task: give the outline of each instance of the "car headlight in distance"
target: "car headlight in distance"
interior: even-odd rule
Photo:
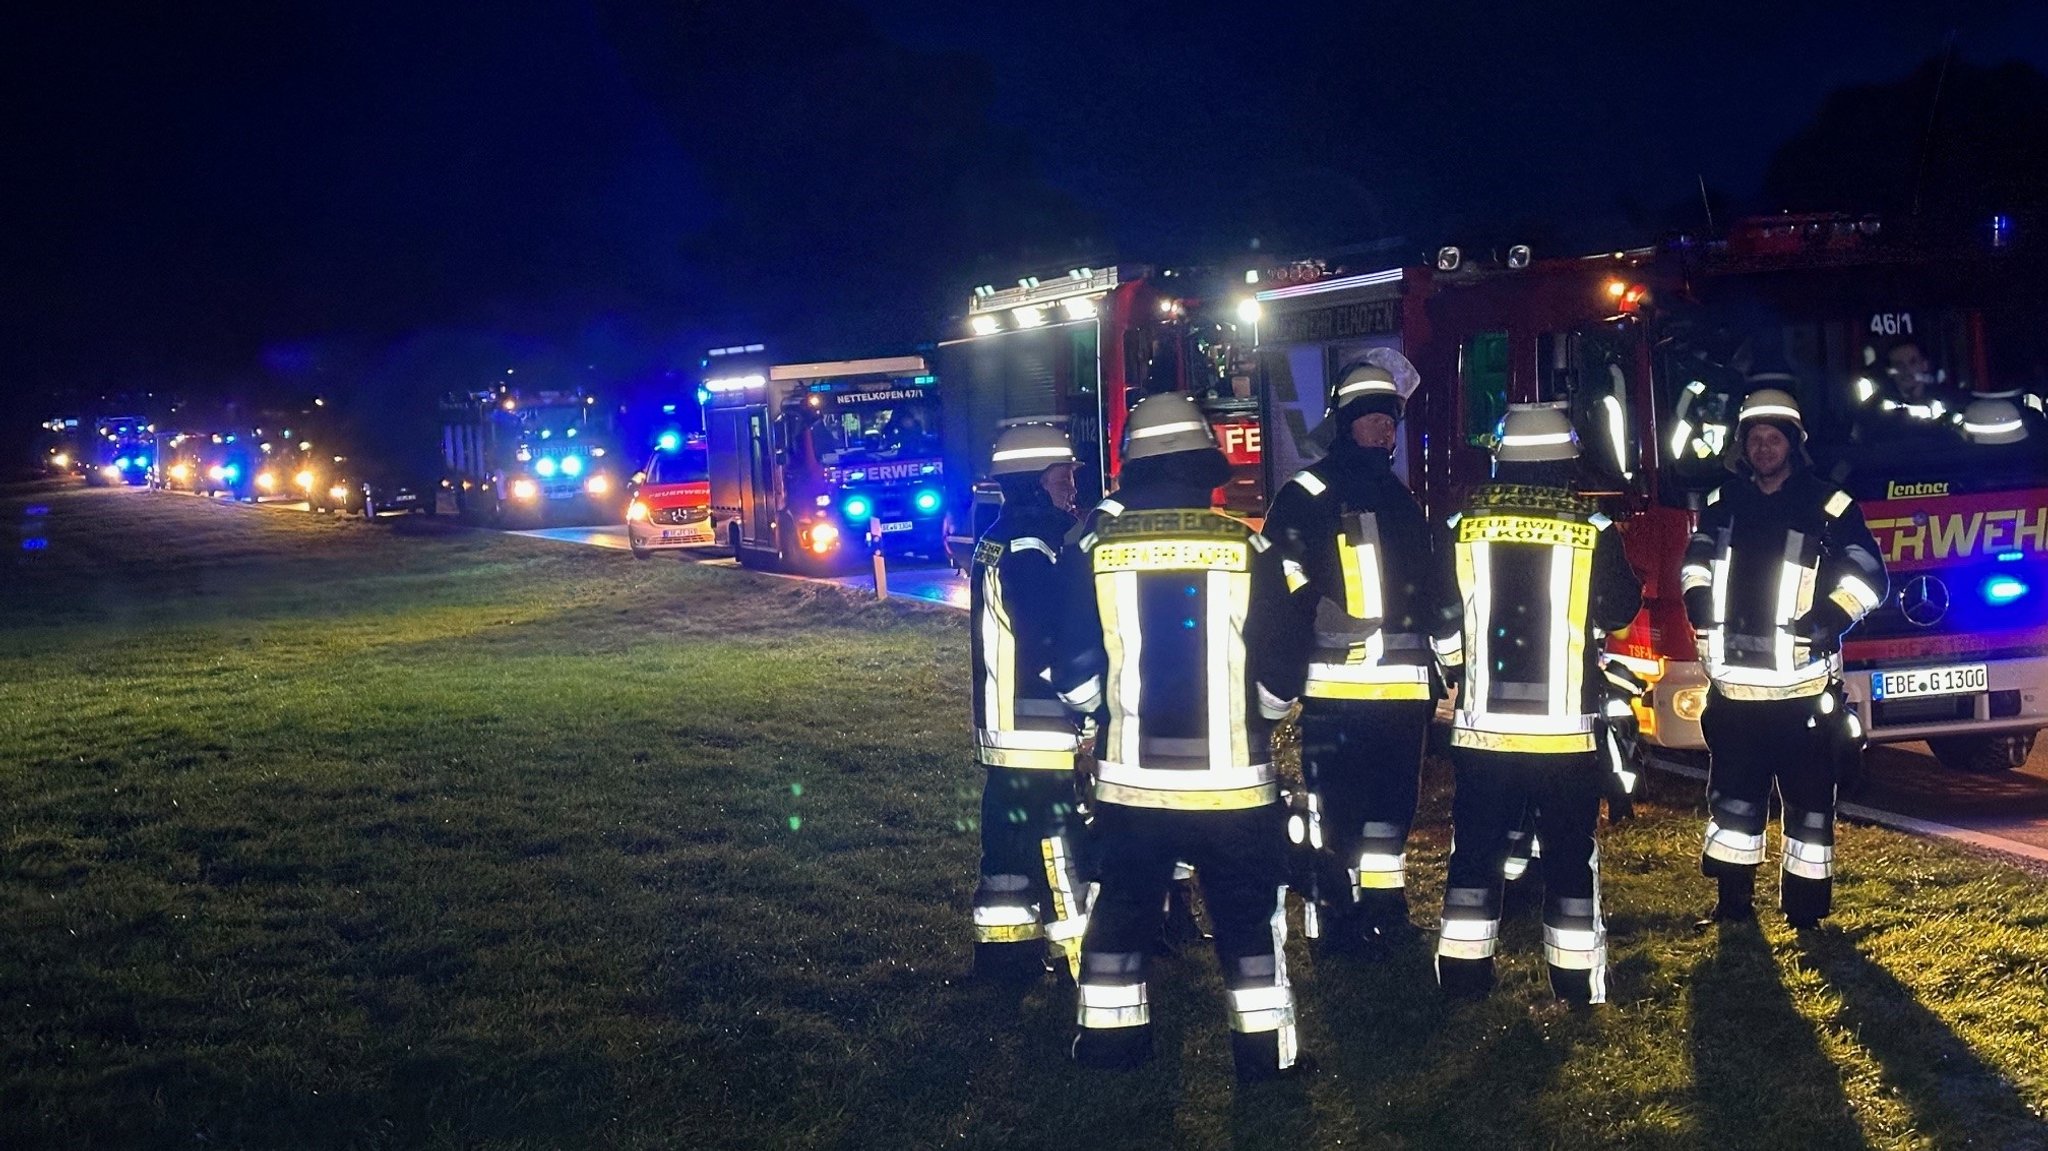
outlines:
[[[607,493],[611,486],[608,476],[601,474],[589,476],[585,483],[585,488],[588,493],[601,495]]]
[[[532,479],[522,478],[514,480],[511,486],[511,492],[515,499],[524,500],[532,500],[538,495],[538,488]]]
[[[339,501],[346,500],[350,490],[344,485],[337,484],[330,487],[328,491],[330,498]]]
[[[534,462],[534,472],[544,478],[551,478],[556,474],[558,465],[552,457],[543,457]]]
[[[581,457],[576,455],[569,455],[561,458],[559,465],[561,471],[565,476],[574,477],[580,475],[583,470],[583,462]]]
[[[273,491],[276,487],[276,480],[273,474],[267,471],[258,474],[257,485],[265,491]]]
[[[303,490],[310,492],[315,484],[314,474],[309,470],[301,470],[294,476],[294,482]]]
[[[227,472],[226,468],[220,465],[214,465],[208,469],[207,475],[212,480],[218,482],[224,481],[227,477]]]
[[[649,510],[645,504],[635,499],[628,507],[626,517],[629,522],[646,522],[649,517]]]
[[[174,481],[184,482],[190,478],[191,470],[189,466],[183,463],[176,463],[170,469],[169,474]]]
[[[119,468],[111,464],[101,467],[101,473],[108,478],[116,478],[120,475]]]

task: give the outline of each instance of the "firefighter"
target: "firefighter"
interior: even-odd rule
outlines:
[[[1404,845],[1416,812],[1420,768],[1435,701],[1442,693],[1431,641],[1447,642],[1457,629],[1457,609],[1440,587],[1436,533],[1391,466],[1405,400],[1390,370],[1364,362],[1343,371],[1330,392],[1328,411],[1334,437],[1328,454],[1287,483],[1274,499],[1263,530],[1280,550],[1294,608],[1289,620],[1309,652],[1300,722],[1306,809],[1290,822],[1289,835],[1305,841],[1314,870],[1304,896],[1308,932],[1333,950],[1403,941],[1409,934]]]
[[[1544,887],[1544,952],[1554,993],[1572,1004],[1604,1003],[1606,962],[1595,833],[1603,787],[1599,724],[1608,688],[1599,660],[1602,635],[1628,626],[1641,606],[1641,589],[1611,522],[1568,488],[1578,437],[1561,405],[1511,404],[1495,454],[1495,480],[1476,491],[1453,522],[1455,579],[1463,607],[1461,643],[1445,662],[1463,681],[1450,737],[1454,771],[1453,840],[1437,954],[1439,984],[1453,997],[1484,997],[1492,988],[1510,831],[1533,807]]]
[[[1081,876],[1075,781],[1079,735],[1047,679],[1065,590],[1056,567],[1063,534],[1070,525],[1075,457],[1064,431],[1044,423],[1023,423],[1004,428],[992,449],[991,474],[1004,490],[1001,513],[976,544],[971,573],[971,650],[977,759],[984,769],[980,878],[973,900],[976,974],[995,979],[1035,979],[1044,972],[1047,960],[1074,975],[1086,920],[1086,888]]]
[[[1877,546],[1852,498],[1812,474],[1800,411],[1791,393],[1762,387],[1745,398],[1725,464],[1739,476],[1709,495],[1686,551],[1680,575],[1682,594],[1711,685],[1701,723],[1711,757],[1702,872],[1719,884],[1710,922],[1751,920],[1756,869],[1764,859],[1767,803],[1774,780],[1784,807],[1781,908],[1794,926],[1812,927],[1831,910],[1836,784],[1859,764],[1864,733],[1842,690],[1841,636],[1886,598],[1887,579]]]
[[[1054,677],[1062,699],[1082,716],[1106,705],[1092,795],[1099,887],[1082,949],[1075,1060],[1096,1068],[1136,1067],[1152,1053],[1148,966],[1176,863],[1192,863],[1210,917],[1229,1002],[1232,1049],[1238,1078],[1252,1081],[1291,1073],[1298,1066],[1294,1003],[1284,957],[1286,862],[1278,784],[1271,753],[1271,724],[1292,706],[1306,653],[1291,649],[1278,619],[1288,608],[1279,552],[1248,525],[1211,509],[1211,495],[1229,469],[1199,408],[1184,394],[1147,396],[1129,414],[1118,497],[1121,514],[1101,517],[1061,558],[1071,593]]]

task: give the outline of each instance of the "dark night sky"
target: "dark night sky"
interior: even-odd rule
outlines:
[[[1406,3],[967,6],[948,0],[765,0],[702,17],[703,6],[624,0],[45,6],[11,46],[11,183],[19,195],[5,242],[8,322],[0,388],[29,412],[51,387],[159,384],[218,390],[291,364],[290,348],[379,344],[437,329],[489,333],[524,348],[609,346],[655,360],[739,329],[832,331],[819,317],[857,314],[868,337],[916,340],[976,281],[1064,267],[1068,256],[1158,261],[1241,253],[1252,240],[1285,254],[1399,233],[1415,253],[1445,242],[1520,239],[1566,248],[1638,240],[1709,186],[1755,207],[1771,152],[1812,118],[1833,88],[1900,80],[1955,35],[1958,59],[1984,66],[2016,58],[2048,71],[2048,19],[2036,3],[1730,2],[1708,5]]]

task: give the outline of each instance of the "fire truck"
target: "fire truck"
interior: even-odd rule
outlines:
[[[1265,499],[1254,363],[1237,306],[1250,301],[1249,290],[1230,291],[1227,277],[1206,271],[1154,270],[1139,265],[1104,268],[1076,268],[1051,278],[1026,277],[1010,288],[979,287],[968,303],[964,333],[939,342],[937,354],[947,395],[945,432],[954,518],[948,537],[949,555],[958,566],[1000,505],[1000,491],[985,479],[993,439],[1005,421],[1046,420],[1065,425],[1082,465],[1077,474],[1078,498],[1086,506],[1101,498],[1117,469],[1124,421],[1131,406],[1150,391],[1183,391],[1200,401],[1233,468],[1232,481],[1217,493],[1218,505],[1252,517],[1262,513]]]
[[[1848,637],[1844,652],[1846,687],[1873,741],[1925,740],[1946,765],[1982,769],[2020,764],[2048,719],[2048,439],[2037,418],[2039,375],[2048,347],[2037,321],[2048,301],[2045,279],[2009,251],[1944,249],[1892,240],[1873,219],[1827,215],[1746,221],[1722,240],[1690,240],[1581,258],[1535,260],[1525,247],[1478,261],[1447,247],[1432,264],[1325,278],[1260,290],[1259,362],[1268,482],[1282,481],[1320,449],[1308,441],[1332,373],[1373,347],[1396,347],[1417,365],[1423,384],[1412,397],[1396,466],[1432,516],[1447,515],[1488,474],[1494,434],[1508,402],[1565,401],[1586,445],[1580,488],[1601,498],[1620,525],[1647,598],[1642,614],[1607,649],[1653,683],[1639,716],[1646,738],[1666,748],[1698,749],[1707,684],[1684,614],[1676,572],[1705,496],[1732,476],[1723,462],[1750,373],[1782,370],[1795,380],[1817,468],[1855,497],[1886,554],[1893,594]],[[1973,397],[2007,393],[2036,431],[2023,443],[1987,446],[1967,436],[1958,415]],[[1945,399],[1909,404],[1888,394],[1886,358],[1908,341],[1940,365]]]
[[[633,466],[618,454],[612,431],[612,412],[583,390],[527,390],[503,386],[446,396],[440,405],[444,486],[453,492],[457,512],[465,518],[501,526],[518,527],[620,521],[626,505],[623,467]]]
[[[864,537],[875,536],[886,553],[943,556],[946,497],[939,382],[922,356],[789,364],[767,364],[759,345],[722,350],[707,359],[708,376],[702,388],[709,460],[711,514],[714,537],[729,544],[742,565],[830,571],[869,553]]]
[[[95,421],[92,456],[84,462],[87,482],[93,485],[143,485],[149,481],[155,457],[153,424],[141,416],[106,416]]]

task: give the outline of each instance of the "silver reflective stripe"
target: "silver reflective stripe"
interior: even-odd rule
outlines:
[[[1112,663],[1117,673],[1116,696],[1111,709],[1111,719],[1119,736],[1120,758],[1129,761],[1140,760],[1140,724],[1142,635],[1138,599],[1138,580],[1136,571],[1114,573],[1112,592],[1117,630],[1117,646]]]
[[[1293,481],[1300,485],[1312,495],[1321,495],[1327,488],[1327,484],[1310,472],[1304,471],[1296,474]]]
[[[1754,865],[1762,863],[1765,853],[1765,837],[1761,834],[1749,835],[1722,827],[1711,818],[1708,822],[1703,851],[1704,856],[1718,861],[1739,865]]]
[[[1511,881],[1521,878],[1527,871],[1530,862],[1529,858],[1518,855],[1510,854],[1505,861],[1503,869],[1504,878]]]
[[[1854,601],[1857,610],[1851,612],[1852,618],[1859,618],[1881,604],[1881,598],[1870,585],[1855,575],[1846,575],[1841,580],[1837,589]]]
[[[1824,509],[1825,514],[1831,518],[1838,517],[1852,505],[1853,500],[1846,492],[1837,491],[1825,502]]]
[[[1682,566],[1680,573],[1681,591],[1689,591],[1698,587],[1708,587],[1712,582],[1712,572],[1706,565],[1696,562],[1691,562]]]
[[[1405,853],[1391,853],[1361,852],[1356,869],[1358,885],[1361,889],[1376,890],[1397,890],[1405,887]]]
[[[1020,537],[1011,541],[1008,550],[1012,552],[1025,551],[1037,551],[1056,562],[1058,558],[1057,551],[1043,540],[1030,537]]]
[[[1070,732],[1017,729],[1004,730],[992,729],[977,729],[975,735],[977,746],[1032,750],[1073,751],[1078,748],[1078,738]]]
[[[983,609],[980,620],[985,676],[983,691],[985,721],[997,728],[1014,727],[1015,719],[1012,709],[1015,693],[1013,680],[1015,655],[1014,634],[1003,603],[1002,585],[996,567],[983,568]]]
[[[1785,872],[1807,879],[1824,880],[1832,877],[1834,848],[1830,845],[1806,842],[1788,834],[1783,839],[1782,867]]]
[[[1229,991],[1232,1030],[1242,1033],[1259,1033],[1291,1028],[1295,1023],[1294,1003],[1291,988],[1283,986],[1238,989]]]
[[[1084,983],[1079,986],[1078,1024],[1083,1028],[1110,1029],[1148,1025],[1150,1021],[1146,984],[1141,982],[1127,985],[1101,985]]]
[[[1544,953],[1546,962],[1557,967],[1574,970],[1591,970],[1600,964],[1604,945],[1602,933],[1597,930],[1560,928],[1546,925],[1544,929]]]
[[[1059,693],[1061,700],[1076,710],[1086,711],[1093,710],[1094,703],[1100,696],[1102,689],[1102,680],[1100,676],[1093,676],[1071,691]]]
[[[1204,429],[1207,425],[1199,421],[1181,421],[1152,427],[1132,430],[1126,434],[1129,439],[1136,440]]]
[[[1440,957],[1458,959],[1485,959],[1494,956],[1498,946],[1499,919],[1478,920],[1444,919],[1441,925],[1436,954]]]
[[[977,926],[1011,926],[1034,925],[1038,923],[1038,914],[1031,907],[1008,905],[973,907],[973,923]]]
[[[1291,1004],[1291,987],[1286,964],[1287,919],[1286,910],[1287,886],[1276,887],[1273,909],[1269,917],[1269,928],[1272,940],[1272,954],[1274,965],[1274,986],[1288,992]],[[1290,1008],[1288,1018],[1279,1026],[1277,1035],[1278,1067],[1284,1069],[1294,1066],[1298,1055],[1298,1034]]]

